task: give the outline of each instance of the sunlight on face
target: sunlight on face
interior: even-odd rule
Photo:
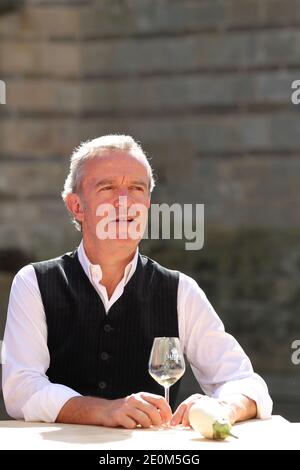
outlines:
[[[126,152],[114,150],[106,151],[100,157],[88,160],[84,168],[84,176],[81,190],[84,207],[84,218],[82,225],[84,234],[101,239],[109,238],[120,241],[137,242],[142,238],[147,220],[147,214],[150,204],[149,183],[149,175],[145,165]]]

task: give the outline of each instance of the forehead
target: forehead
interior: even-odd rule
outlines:
[[[125,176],[129,178],[136,178],[137,176],[146,180],[149,178],[146,166],[129,153],[124,151],[114,150],[106,150],[86,162],[84,168],[84,179],[97,179],[99,176],[107,178],[116,178],[120,176]]]

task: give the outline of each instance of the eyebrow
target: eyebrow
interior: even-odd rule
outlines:
[[[110,179],[104,179],[97,181],[95,185],[96,188],[100,186],[108,185],[117,183],[116,182],[116,180]],[[147,189],[148,185],[143,181],[139,180],[135,180],[128,183],[131,185],[139,185]]]
[[[132,180],[130,184],[138,185],[142,186],[147,189],[148,185],[143,181],[139,180],[134,180],[133,182]]]

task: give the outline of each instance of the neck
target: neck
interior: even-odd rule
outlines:
[[[128,264],[133,258],[136,251],[136,247],[128,248],[117,247],[106,249],[102,249],[98,246],[96,247],[84,238],[83,243],[85,252],[87,257],[92,264],[100,265],[102,274],[101,284],[105,286],[109,297],[111,296],[119,282],[123,278],[125,269]]]

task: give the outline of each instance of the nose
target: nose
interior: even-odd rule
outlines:
[[[128,190],[125,187],[124,189],[120,189],[115,196],[113,204],[114,204],[114,207],[119,208],[126,208],[130,205],[129,194]]]
[[[127,197],[129,193],[127,188],[125,187],[123,187],[119,189],[118,192],[118,196],[121,197]]]

